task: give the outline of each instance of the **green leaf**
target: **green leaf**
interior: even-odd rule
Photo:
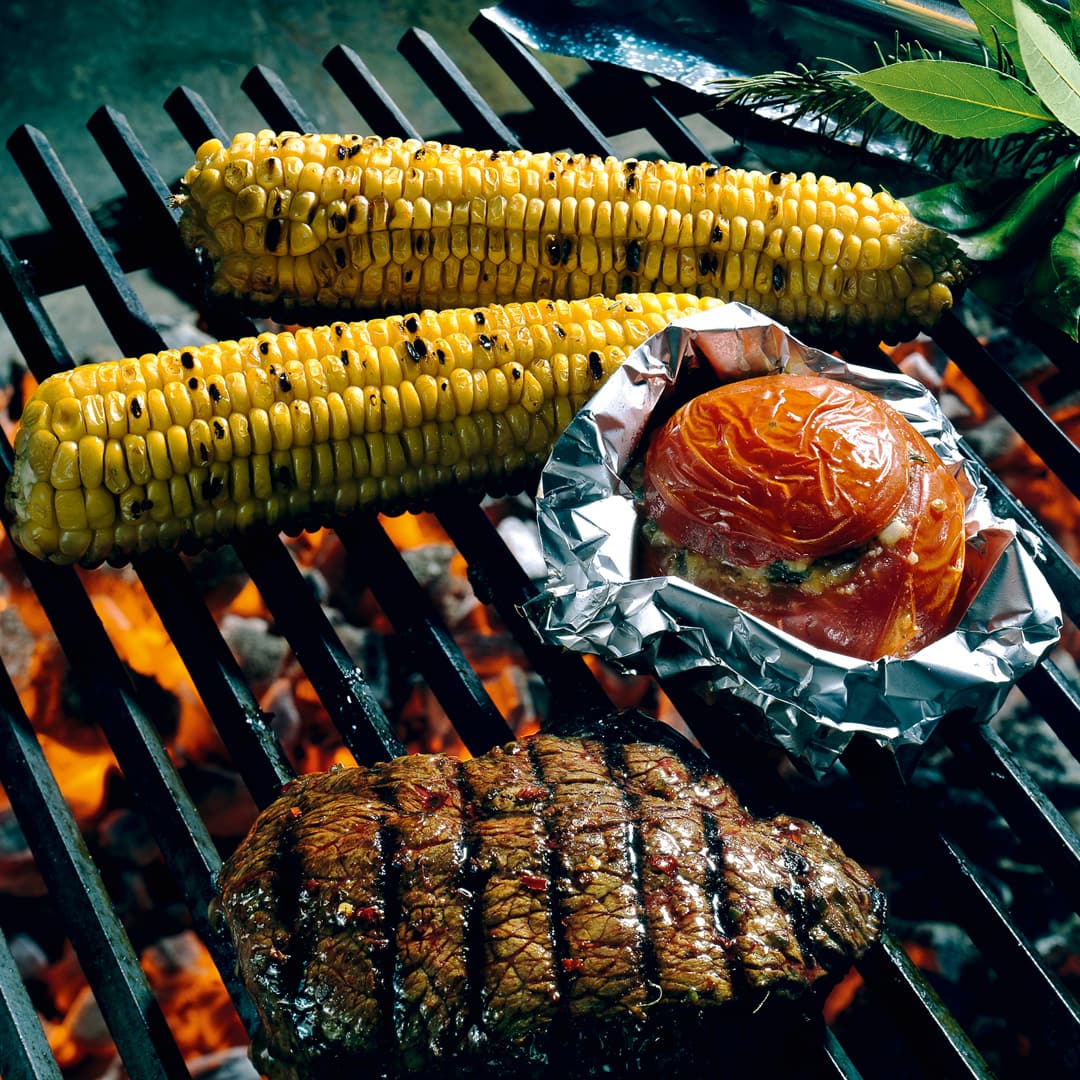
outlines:
[[[1012,0],[960,0],[962,6],[974,22],[983,44],[992,52],[996,50],[998,42],[1008,48],[1016,42],[1015,24],[1013,19]]]
[[[1021,0],[1016,0],[1014,7],[1020,50],[1030,81],[1045,105],[1059,120],[1074,132],[1080,134],[1080,64],[1068,43],[1037,13]]]
[[[916,60],[891,64],[863,73],[850,74],[846,77],[892,111],[937,133],[954,137],[997,138],[1012,134],[1035,131],[1053,122],[1053,117],[1021,81],[980,65],[957,61]]]
[[[1016,67],[1018,76],[1025,73],[1019,47],[1013,0],[961,0],[962,6],[972,19],[983,42],[992,55],[996,55],[999,43],[1008,52]],[[1065,41],[1069,39],[1070,29],[1069,13],[1048,0],[1028,0],[1029,5],[1043,16],[1044,20],[1058,31]]]
[[[1072,199],[1066,210],[1063,226],[1051,241],[1048,251],[1028,283],[1026,299],[1032,313],[1041,320],[1060,329],[1076,341],[1080,341],[1080,194]]]
[[[953,181],[912,194],[903,195],[902,200],[911,213],[922,222],[954,235],[971,234],[991,227],[997,223],[1010,203],[1028,183],[1022,179],[979,179]]]
[[[915,217],[923,222],[953,234],[968,257],[981,262],[1004,259],[1016,251],[1022,260],[1033,236],[1050,232],[1059,218],[1063,204],[1080,189],[1080,152],[1058,162],[1038,180],[1004,180],[984,178],[951,182],[904,197],[903,202]]]
[[[959,239],[961,249],[972,259],[982,261],[1001,259],[1020,249],[1030,246],[1032,237],[1048,231],[1059,217],[1063,203],[1076,194],[1080,153],[1063,160],[1036,181],[1029,183],[993,224]]]

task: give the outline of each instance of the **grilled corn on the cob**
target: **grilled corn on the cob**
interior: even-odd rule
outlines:
[[[543,464],[556,438],[576,412],[637,345],[677,317],[721,302],[671,293],[461,308],[284,332],[79,367],[43,381],[24,408],[7,495],[14,541],[33,554],[56,563],[124,563],[134,553],[165,546],[192,551],[260,522],[288,529],[315,528],[359,506],[389,512],[419,507],[435,491],[453,485],[496,493],[510,489]]]
[[[927,326],[952,305],[965,273],[962,258],[950,237],[919,222],[889,193],[820,176],[559,153],[481,150],[395,138],[262,131],[238,134],[228,147],[215,138],[203,144],[183,182],[181,230],[189,248],[205,250],[213,266],[212,291],[267,310],[311,307],[364,312],[659,290],[683,291],[741,301],[805,333],[836,339],[854,332],[893,338]]]

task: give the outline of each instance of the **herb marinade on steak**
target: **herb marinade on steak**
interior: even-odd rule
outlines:
[[[871,878],[813,824],[787,817],[753,819],[726,784],[667,746],[539,734],[463,762],[444,755],[417,754],[378,765],[305,776],[288,784],[222,868],[217,909],[236,945],[241,972],[265,1022],[255,1050],[258,1066],[273,1077],[321,1078],[337,1067],[370,1076],[527,1070],[568,1059],[573,1075],[586,1075],[582,1046],[620,1057],[639,1053],[664,1032],[677,1052],[681,1033],[722,1012],[749,1017],[768,997],[794,998],[861,955],[881,930],[884,903]]]

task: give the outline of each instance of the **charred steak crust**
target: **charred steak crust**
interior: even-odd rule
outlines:
[[[700,1027],[715,1005],[747,1017],[768,997],[795,1000],[859,957],[881,932],[885,904],[869,875],[813,824],[785,816],[754,819],[723,781],[668,745],[539,734],[463,762],[443,755],[414,755],[377,765],[305,776],[287,785],[222,868],[214,917],[223,920],[236,947],[239,969],[265,1023],[255,1048],[259,1066],[274,1077],[313,1078],[336,1068],[363,1068],[378,1076],[482,1074],[485,1065],[538,1067],[564,1058],[583,1032],[608,1055],[642,1047],[661,1023]]]

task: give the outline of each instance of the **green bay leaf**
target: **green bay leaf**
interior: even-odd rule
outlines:
[[[926,59],[889,64],[867,72],[848,75],[849,80],[869,93],[881,104],[900,115],[937,133],[954,137],[997,138],[1012,134],[1035,131],[1053,122],[1054,118],[1020,80],[980,65],[954,61]]]
[[[1080,134],[1080,64],[1071,47],[1045,19],[1026,3],[1016,0],[1014,7],[1020,50],[1028,77],[1044,104],[1060,122],[1076,133]]]
[[[1018,76],[1025,73],[1018,43],[1018,35],[1013,0],[960,0],[962,6],[974,23],[981,39],[992,56],[996,56],[999,43],[1008,52],[1016,67]],[[1028,0],[1031,7],[1066,40],[1070,34],[1070,13],[1048,0]]]

